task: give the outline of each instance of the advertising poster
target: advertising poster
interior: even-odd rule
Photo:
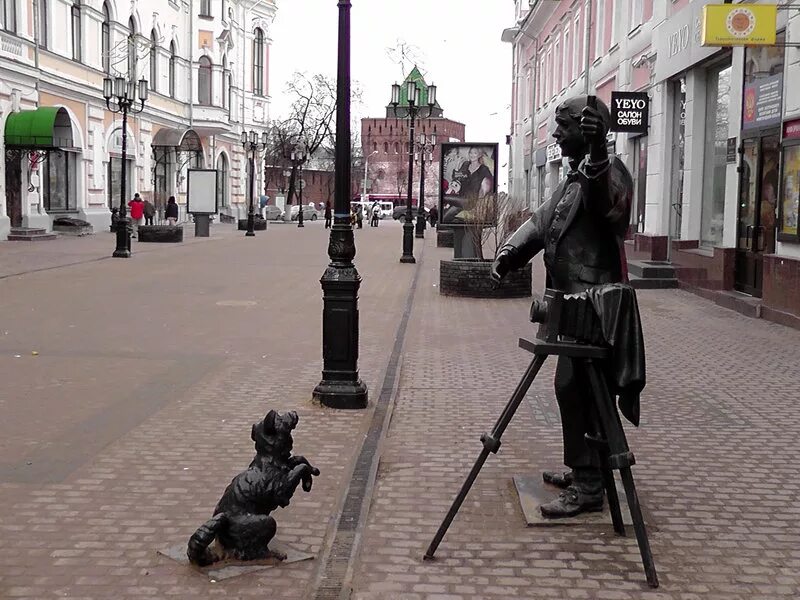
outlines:
[[[800,202],[800,144],[783,147],[783,161],[781,195],[781,220],[779,232],[784,235],[797,236],[798,230],[798,206]]]
[[[498,144],[462,143],[442,143],[440,204],[439,208],[440,222],[445,225],[464,225],[470,223],[484,223],[488,226],[494,224],[495,214],[495,201],[497,185],[497,166]]]
[[[768,77],[755,79],[753,83],[745,85],[743,104],[743,129],[758,128],[779,125],[781,121],[781,109],[783,74],[777,74]]]
[[[773,4],[756,5],[750,4],[743,6],[739,4],[710,4],[703,7],[702,46],[737,46],[774,45],[776,40],[777,22],[777,6]]]

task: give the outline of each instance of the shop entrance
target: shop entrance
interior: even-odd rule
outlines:
[[[18,154],[14,153],[14,158],[7,158],[5,164],[5,179],[6,201],[7,216],[9,217],[11,227],[22,227],[22,221],[21,161]]]
[[[762,294],[763,266],[763,255],[775,252],[776,202],[777,204],[780,145],[779,131],[770,131],[758,137],[743,139],[742,165],[739,188],[739,204],[737,224],[737,239],[735,269],[735,289],[760,298]]]

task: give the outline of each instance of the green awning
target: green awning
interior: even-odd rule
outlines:
[[[66,110],[62,107],[41,107],[36,109],[17,112],[8,116],[5,127],[5,148],[55,149],[60,148],[73,148],[72,128],[70,118]]]

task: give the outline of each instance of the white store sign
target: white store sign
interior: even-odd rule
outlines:
[[[704,6],[714,0],[692,0],[690,4],[668,19],[661,22],[652,34],[656,42],[655,83],[659,83],[688,69],[693,65],[711,56],[721,49],[717,47],[707,47],[701,46],[703,13]]]

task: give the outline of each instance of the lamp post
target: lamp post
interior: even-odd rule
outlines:
[[[414,81],[407,81],[406,86],[406,93],[409,107],[404,107],[406,114],[405,118],[410,118],[410,136],[408,166],[408,188],[405,220],[403,226],[403,253],[400,260],[401,263],[416,263],[413,254],[412,197],[415,130],[415,121],[419,114],[421,108],[418,104],[419,89]],[[428,112],[426,116],[420,116],[420,118],[428,118],[433,112],[436,102],[436,85],[430,84],[427,89]],[[392,103],[396,119],[398,115],[398,107],[400,100],[401,86],[397,84],[392,84]]]
[[[415,159],[419,156],[420,168],[420,191],[415,236],[417,238],[424,238],[424,233],[426,226],[424,203],[425,195],[425,167],[426,153],[429,157],[429,162],[433,162],[433,153],[436,142],[436,137],[434,133],[427,136],[423,133],[419,137],[416,148]]]
[[[359,331],[358,294],[361,278],[353,262],[356,252],[354,236],[349,217],[351,184],[350,73],[350,0],[338,0],[338,57],[336,118],[334,221],[329,240],[328,253],[331,260],[320,281],[323,292],[323,362],[322,381],[314,388],[313,396],[323,404],[335,408],[367,408],[368,390],[358,373],[358,335]]]
[[[126,189],[127,179],[127,117],[128,113],[137,114],[142,112],[149,93],[147,80],[143,78],[137,82],[119,76],[113,79],[107,76],[103,80],[103,95],[106,102],[107,109],[113,113],[122,113],[122,154],[120,203],[116,234],[116,247],[112,255],[114,257],[129,258],[131,254],[130,235],[129,230],[130,220],[127,216]],[[141,104],[136,108],[137,101]]]
[[[247,224],[246,237],[255,237],[254,226],[255,213],[254,208],[254,189],[255,155],[261,149],[266,148],[268,141],[268,134],[265,130],[261,135],[261,142],[259,142],[257,131],[251,130],[250,132],[242,131],[241,140],[244,150],[248,157],[249,163],[248,191],[249,195],[249,207]]]
[[[297,166],[298,174],[298,185],[299,189],[298,196],[298,228],[304,227],[303,208],[303,204],[302,200],[304,183],[302,177],[302,167],[307,157],[304,150],[300,149],[291,152],[290,159],[293,165]]]

